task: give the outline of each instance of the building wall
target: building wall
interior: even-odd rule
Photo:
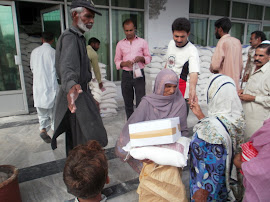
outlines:
[[[241,2],[249,3],[260,4],[266,5],[270,5],[270,1],[268,0],[242,0]]]
[[[179,17],[184,17],[188,18],[189,16],[189,0],[149,0],[149,9],[148,32],[148,36],[149,48],[151,49],[154,47],[161,47],[168,44],[168,43],[172,38],[171,25],[174,20]]]

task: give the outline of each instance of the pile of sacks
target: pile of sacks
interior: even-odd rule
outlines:
[[[27,100],[29,108],[32,108],[34,105],[33,96],[33,92],[32,88],[33,84],[33,76],[30,67],[30,57],[31,53],[33,50],[34,49],[42,44],[41,39],[40,37],[33,37],[28,35],[28,34],[21,32],[19,35],[19,37],[21,52],[22,63],[24,76],[25,86],[26,88]]]
[[[101,73],[101,77],[103,85],[103,89],[99,89],[99,85],[96,79],[93,70],[92,72],[92,76],[93,78],[89,84],[89,86],[94,97],[94,98],[99,104],[100,109],[101,117],[109,117],[117,115],[117,107],[118,109],[117,103],[115,98],[117,97],[117,89],[116,85],[112,82],[105,79],[106,75],[106,65],[101,63],[99,63],[99,65]]]
[[[198,82],[196,87],[196,91],[198,98],[199,102],[202,104],[206,104],[206,90],[209,78],[212,74],[209,69],[210,68],[211,60],[213,54],[215,50],[215,47],[211,47],[209,46],[205,47],[196,45],[197,50],[198,49],[200,60],[200,73],[198,78]],[[146,85],[146,93],[148,94],[152,92],[154,85],[155,79],[157,75],[165,66],[166,62],[166,58],[167,46],[163,47],[156,47],[151,50],[152,60],[150,64],[146,65],[145,69]],[[242,48],[243,63],[243,67],[246,67],[245,66],[247,61],[248,55],[247,57],[248,50],[251,46],[244,45]],[[243,69],[244,72],[244,68]]]

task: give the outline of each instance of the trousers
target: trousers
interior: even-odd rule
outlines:
[[[127,71],[123,70],[122,74],[122,78],[121,85],[122,93],[125,105],[125,108],[127,119],[131,116],[134,111],[134,107],[133,103],[134,99],[134,93],[135,91],[136,101],[136,106],[137,108],[143,96],[145,96],[145,78],[143,68],[142,71],[143,77],[138,78],[134,79],[133,76],[133,72],[131,71]]]

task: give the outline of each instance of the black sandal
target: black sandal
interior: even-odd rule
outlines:
[[[44,141],[44,142],[49,143],[51,143],[51,137],[46,133],[48,132],[42,132],[41,131],[40,136]]]

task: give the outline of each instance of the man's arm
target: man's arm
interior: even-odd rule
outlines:
[[[225,54],[224,53],[222,46],[219,42],[216,47],[215,52],[213,54],[211,63],[210,67],[210,71],[213,73],[218,73],[221,69],[221,65],[224,59]]]
[[[189,78],[190,76],[189,85],[189,106],[192,102],[196,102],[198,99],[196,93],[196,87],[198,79],[198,74],[200,71],[200,61],[198,51],[194,46],[194,50],[191,51],[193,52],[189,60]]]
[[[91,64],[89,65],[92,65],[95,76],[99,84],[100,82],[101,84],[101,77],[100,68],[98,62],[98,56],[96,52],[95,54],[93,53],[92,55],[90,51],[88,51],[88,56],[90,60]]]
[[[62,43],[60,59],[59,63],[61,83],[61,87],[67,94],[68,107],[73,114],[74,112],[75,114],[76,108],[75,102],[78,97],[81,92],[82,94],[81,86],[78,84],[80,72],[80,60],[79,49],[77,41],[76,36],[72,34],[68,34],[62,37]]]
[[[135,63],[140,62],[145,64],[149,64],[151,62],[151,58],[152,58],[150,54],[147,42],[144,40],[143,45],[143,56],[136,56],[134,60]]]
[[[198,100],[196,93],[196,87],[198,79],[198,74],[197,72],[193,72],[189,74],[190,78],[189,85],[189,104]]]

